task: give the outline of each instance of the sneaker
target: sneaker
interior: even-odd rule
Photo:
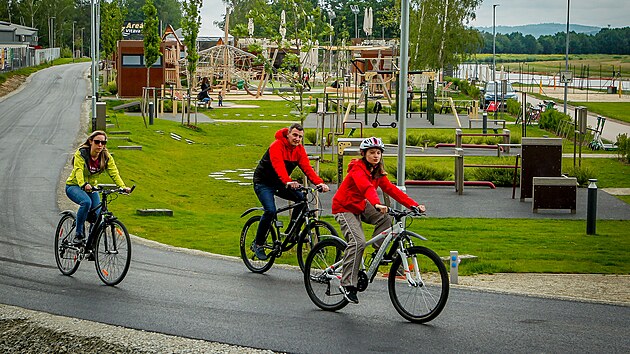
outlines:
[[[84,245],[86,240],[87,239],[83,236],[85,235],[77,234],[76,234],[73,241],[73,245],[77,246]]]
[[[339,288],[341,292],[344,296],[346,300],[353,303],[358,304],[359,302],[357,295],[357,291],[355,287],[351,286],[340,286]]]
[[[261,260],[265,260],[269,257],[265,254],[264,249],[264,248],[265,247],[254,244],[252,244],[251,249],[255,254],[256,257]]]

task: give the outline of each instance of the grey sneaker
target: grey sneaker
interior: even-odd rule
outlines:
[[[357,291],[355,287],[351,286],[340,286],[339,288],[346,300],[355,304],[358,304],[359,302],[357,295]]]
[[[257,258],[261,260],[265,260],[269,257],[265,254],[264,247],[262,246],[256,245],[254,242],[251,246],[251,249],[254,253]]]
[[[77,234],[76,234],[73,240],[73,245],[78,246],[84,245],[86,240],[87,239],[83,236],[85,235]]]

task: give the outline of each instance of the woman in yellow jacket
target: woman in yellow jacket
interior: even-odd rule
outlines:
[[[128,193],[132,190],[126,186],[120,176],[113,158],[109,153],[106,147],[107,141],[107,136],[105,132],[101,131],[94,131],[76,151],[73,158],[73,169],[69,177],[66,182],[66,194],[71,200],[79,205],[77,216],[76,234],[74,244],[80,244],[85,242],[84,224],[91,208],[99,204],[100,200],[99,194],[92,191],[93,187],[97,185],[97,179],[102,172],[106,171],[118,187],[122,188]]]

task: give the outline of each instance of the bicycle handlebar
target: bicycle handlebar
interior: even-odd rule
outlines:
[[[400,218],[408,216],[426,216],[426,213],[422,212],[416,212],[416,211],[412,209],[402,210],[397,210],[390,207],[388,207],[388,214],[396,218]]]
[[[107,189],[102,186],[97,186],[92,188],[92,192],[101,192],[105,195],[108,195],[114,193],[123,194],[128,195],[132,193],[136,186],[135,183],[131,188],[129,192],[130,193],[125,192],[123,188],[121,188]]]

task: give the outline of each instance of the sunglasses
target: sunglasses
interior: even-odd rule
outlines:
[[[107,144],[107,140],[100,140],[94,139],[93,142],[94,144],[99,145],[105,145]]]

